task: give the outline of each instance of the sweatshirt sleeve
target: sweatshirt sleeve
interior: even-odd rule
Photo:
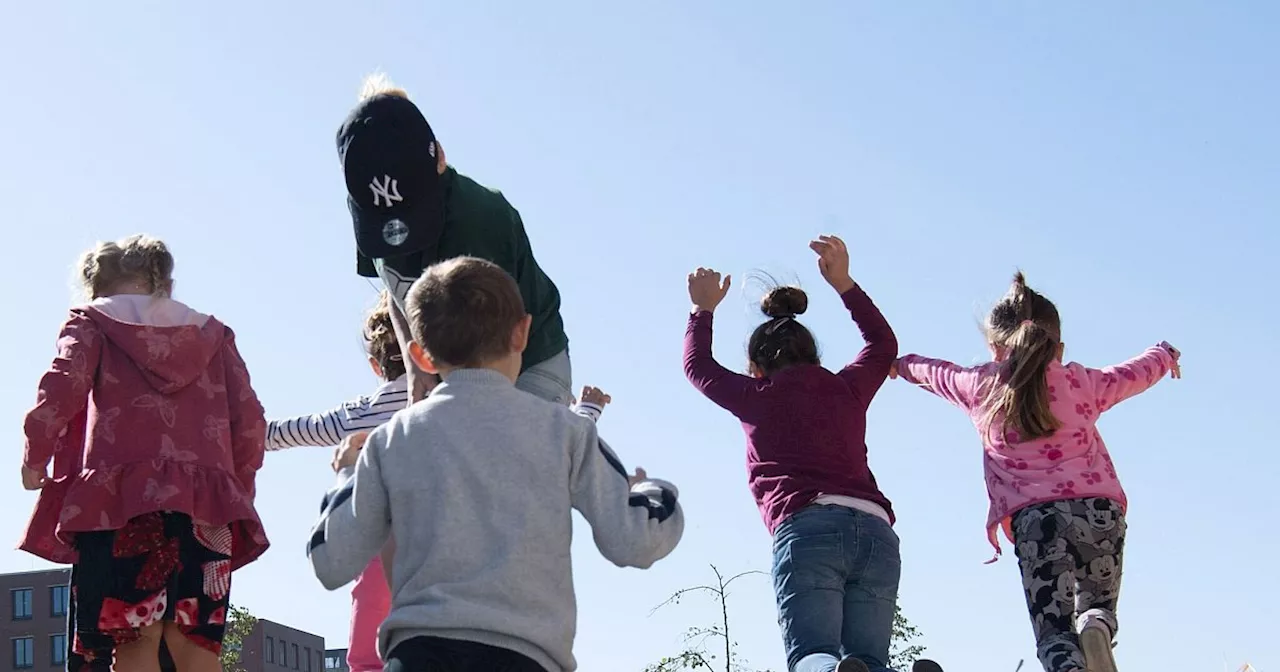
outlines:
[[[1144,392],[1156,384],[1170,371],[1174,364],[1171,348],[1166,342],[1148,349],[1140,355],[1121,364],[1098,369],[1086,369],[1088,378],[1095,392],[1099,411],[1108,410],[1123,401]]]
[[[868,405],[883,384],[898,353],[898,343],[894,332],[882,313],[863,290],[857,284],[840,296],[860,331],[865,344],[853,362],[842,369],[838,374],[864,406]]]
[[[340,471],[335,484],[322,499],[320,519],[314,527],[308,547],[308,557],[316,577],[327,590],[335,590],[355,580],[370,562],[381,553],[391,537],[390,502],[382,475],[381,454],[387,435],[386,430],[375,430],[367,440],[354,468],[348,467]]]
[[[579,402],[573,405],[572,410],[577,414],[587,418],[597,423],[601,417],[604,409],[600,406],[592,403],[583,402]]]
[[[903,380],[934,394],[954,405],[966,410],[971,410],[981,404],[981,395],[979,389],[983,374],[984,367],[966,368],[945,360],[928,358],[917,355],[907,355],[897,360],[898,374]]]
[[[268,425],[266,450],[273,451],[298,447],[321,447],[337,445],[347,436],[356,432],[370,430],[386,422],[407,405],[406,393],[387,397],[363,396],[330,410],[320,413],[270,421]]]
[[[678,492],[673,485],[657,479],[646,480],[633,486],[629,485],[627,472],[618,458],[596,432],[594,425],[587,425],[575,440],[570,480],[572,506],[581,513],[592,527],[595,544],[605,558],[619,567],[647,568],[670,553],[681,539],[684,527],[683,514],[678,502]]]
[[[57,343],[57,353],[48,371],[42,376],[38,388],[36,405],[27,413],[24,422],[25,446],[23,459],[26,466],[36,470],[43,469],[51,460],[58,443],[62,440],[70,422],[85,410],[101,356],[101,335],[89,316],[75,310],[62,328]]]
[[[251,498],[256,496],[256,474],[263,465],[266,425],[264,410],[252,386],[247,367],[234,343],[234,334],[228,329],[224,360],[233,460],[237,477]]]
[[[715,360],[712,352],[713,338],[713,314],[706,310],[689,315],[684,343],[683,367],[687,378],[701,393],[714,403],[729,411],[740,418],[749,411],[751,393],[757,383],[752,378],[730,371]]]

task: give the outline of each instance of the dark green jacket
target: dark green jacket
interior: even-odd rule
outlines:
[[[442,176],[445,185],[446,221],[435,255],[420,253],[374,261],[357,253],[357,272],[364,277],[382,277],[387,286],[402,302],[411,284],[425,268],[436,262],[461,256],[473,256],[489,260],[503,268],[516,279],[527,312],[532,315],[532,325],[527,349],[524,354],[524,369],[543,362],[568,349],[568,340],[560,313],[560,295],[556,286],[540,267],[535,259],[519,213],[499,191],[487,188],[460,174],[451,165]]]

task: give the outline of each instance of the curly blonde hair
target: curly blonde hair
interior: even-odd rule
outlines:
[[[381,369],[383,377],[388,381],[396,380],[406,373],[405,363],[395,331],[390,311],[390,297],[388,291],[382,290],[377,303],[367,316],[363,332],[368,355],[376,361]]]
[[[79,278],[85,297],[90,300],[106,296],[121,283],[132,281],[147,287],[151,295],[167,297],[171,294],[173,285],[174,258],[163,241],[143,234],[138,234],[113,242],[100,242],[81,255],[78,266]]]

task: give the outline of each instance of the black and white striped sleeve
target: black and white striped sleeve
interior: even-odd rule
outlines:
[[[406,407],[408,400],[408,391],[396,389],[382,392],[372,396],[364,396],[322,413],[301,416],[268,422],[267,451],[299,447],[320,447],[337,445],[347,436],[355,432],[371,430],[391,419],[394,414]]]

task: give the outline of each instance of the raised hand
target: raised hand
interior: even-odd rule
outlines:
[[[590,386],[585,386],[581,393],[581,403],[589,403],[601,408],[606,407],[612,400],[611,396],[598,388]]]
[[[849,272],[849,257],[846,245],[839,237],[824,235],[810,243],[810,247],[818,256],[818,265],[823,278],[838,292],[842,294],[853,288],[855,284]]]
[[[727,296],[732,277],[725,275],[722,283],[721,274],[711,269],[699,268],[688,276],[688,286],[690,298],[693,304],[695,312],[714,312],[719,303]]]
[[[1171,368],[1171,375],[1173,379],[1181,379],[1182,375],[1180,364],[1181,351],[1167,342],[1162,342],[1161,344],[1170,354],[1174,361],[1173,365]]]

